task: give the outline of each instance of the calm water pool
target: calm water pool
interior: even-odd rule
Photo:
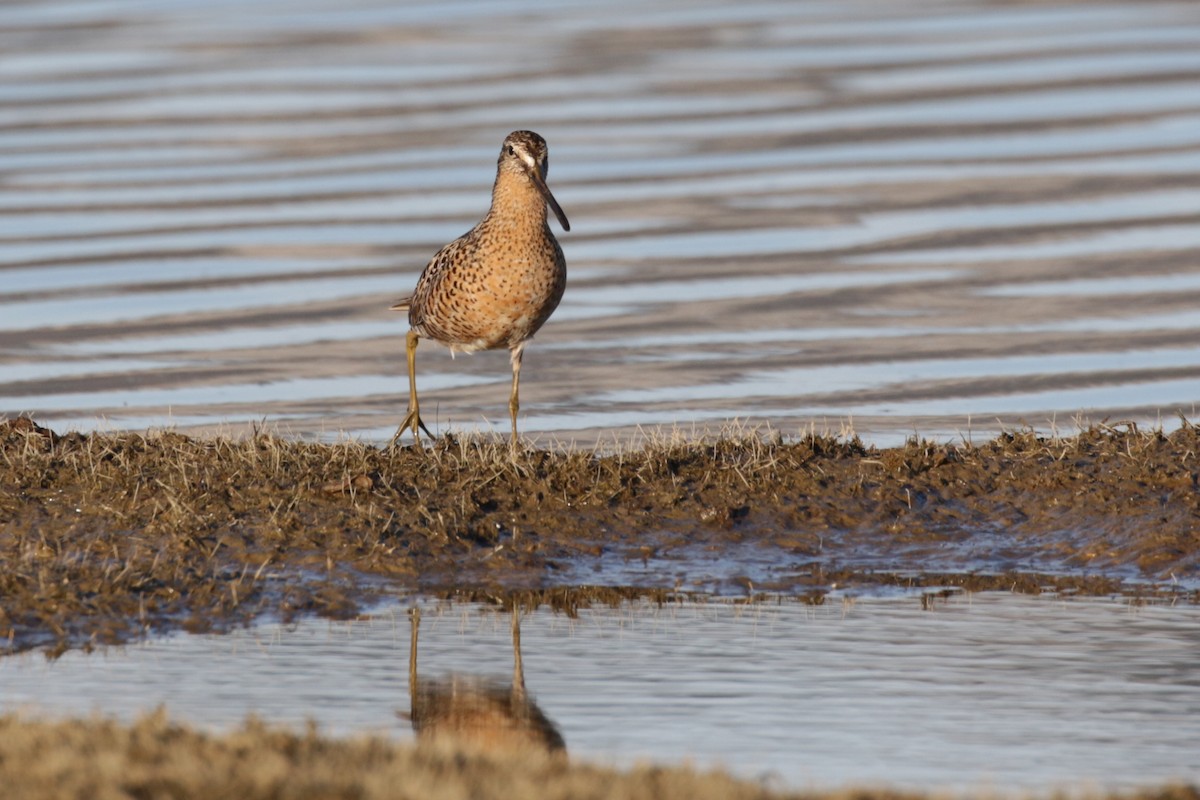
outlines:
[[[923,611],[920,595],[834,600],[816,608],[791,601],[747,606],[718,602],[659,607],[640,605],[584,611],[577,620],[543,610],[525,616],[521,630],[527,687],[578,757],[623,765],[646,759],[725,766],[744,776],[772,778],[794,787],[878,784],[925,789],[1049,790],[1055,787],[1134,787],[1172,779],[1200,780],[1194,745],[1200,738],[1200,608],[1132,605],[1125,600],[1069,600],[988,593],[939,599]],[[380,608],[370,620],[340,624],[311,620],[292,627],[264,625],[225,636],[180,635],[101,653],[70,652],[54,663],[32,653],[0,660],[2,707],[58,716],[100,712],[125,718],[164,704],[174,718],[217,729],[232,726],[251,713],[288,725],[314,718],[327,733],[374,731],[404,739],[412,734],[395,712],[407,710],[408,604]],[[420,647],[420,675],[483,674],[506,680],[512,668],[508,617],[479,607],[424,604]]]

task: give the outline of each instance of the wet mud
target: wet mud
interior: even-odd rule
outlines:
[[[1094,427],[1061,439],[1014,431],[980,444],[913,441],[881,450],[851,439],[811,434],[794,440],[736,431],[706,439],[658,438],[621,452],[525,450],[514,455],[499,437],[442,438],[429,448],[382,449],[356,441],[327,444],[287,439],[265,432],[241,439],[188,437],[174,432],[60,435],[22,417],[0,424],[0,630],[9,651],[41,647],[52,653],[176,629],[219,630],[267,615],[288,619],[302,613],[351,618],[380,597],[410,592],[572,609],[641,596],[667,603],[682,595],[715,591],[750,598],[785,595],[820,603],[829,592],[893,585],[1105,594],[1121,592],[1197,603],[1200,548],[1200,431],[1187,421],[1170,433],[1124,425]],[[687,578],[688,564],[729,555],[722,581],[707,584]],[[620,580],[622,564],[636,567],[636,580]]]

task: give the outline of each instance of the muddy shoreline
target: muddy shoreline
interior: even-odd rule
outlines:
[[[763,594],[821,602],[828,592],[894,585],[1152,596],[1167,594],[1175,601],[1200,602],[1200,429],[1187,422],[1171,433],[1120,426],[1095,427],[1061,439],[1014,431],[982,444],[911,442],[890,450],[818,434],[787,441],[745,433],[698,440],[662,439],[623,453],[528,450],[513,458],[500,439],[443,437],[433,448],[384,450],[358,442],[315,444],[264,433],[242,439],[188,437],[175,433],[58,434],[24,418],[0,423],[0,630],[9,652],[41,647],[51,651],[122,642],[153,632],[222,630],[267,615],[288,619],[303,613],[348,618],[384,595],[420,593],[562,608],[648,596],[666,603],[679,594],[711,592],[751,598]],[[692,582],[680,573],[699,558],[705,573],[724,571],[716,582]],[[623,580],[623,565],[636,565],[636,579]]]

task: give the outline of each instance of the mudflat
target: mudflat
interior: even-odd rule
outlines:
[[[615,453],[576,449],[511,451],[500,437],[442,438],[431,447],[382,449],[361,442],[315,443],[263,433],[243,438],[192,438],[173,432],[60,435],[24,417],[0,424],[0,632],[10,651],[44,647],[51,653],[176,629],[219,630],[269,614],[287,619],[301,613],[349,618],[385,594],[424,593],[573,609],[580,605],[646,595],[666,602],[690,592],[793,596],[819,603],[829,590],[895,584],[1170,596],[1189,603],[1200,600],[1194,585],[1200,556],[1200,431],[1187,421],[1170,433],[1127,426],[1096,427],[1056,439],[1018,430],[978,444],[913,441],[884,450],[850,439],[813,434],[789,440],[742,430],[707,438],[660,437]],[[696,553],[728,554],[724,581],[713,584],[679,577]],[[623,582],[598,566],[639,563],[639,580]]]

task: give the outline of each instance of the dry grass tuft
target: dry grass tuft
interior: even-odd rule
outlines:
[[[27,800],[77,798],[101,800],[137,798],[275,800],[335,800],[491,798],[626,800],[744,800],[792,797],[813,800],[917,800],[921,795],[875,790],[852,790],[824,793],[788,793],[716,772],[702,772],[684,767],[643,766],[622,772],[532,753],[495,757],[445,746],[415,747],[376,737],[328,739],[311,729],[301,734],[250,720],[240,729],[225,735],[209,735],[173,723],[161,712],[125,725],[102,719],[55,722],[26,721],[12,715],[0,717],[0,782],[6,796]],[[1200,793],[1192,786],[1169,786],[1124,796],[1124,800],[1200,800]]]

